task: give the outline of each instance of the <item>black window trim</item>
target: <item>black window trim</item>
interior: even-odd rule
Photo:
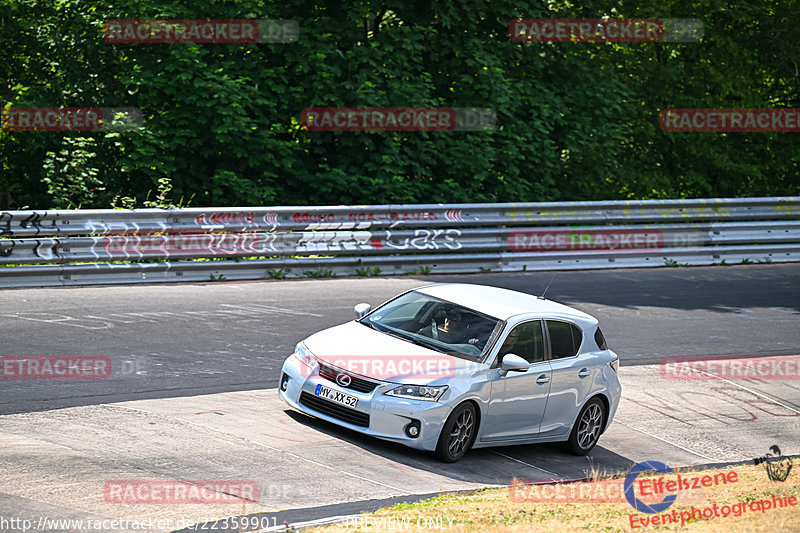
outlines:
[[[602,351],[609,350],[608,343],[598,324],[595,328],[595,332],[592,337],[598,349]],[[597,343],[597,337],[598,333],[603,340],[604,347]]]
[[[555,361],[568,360],[573,358],[577,358],[581,354],[580,349],[584,343],[582,338],[575,355],[568,357],[552,358],[552,349],[550,339],[549,328],[546,324],[545,321],[563,322],[575,327],[581,332],[581,337],[585,334],[582,328],[573,322],[566,319],[558,318],[543,318],[544,333],[546,338],[545,351],[546,361]]]
[[[502,338],[502,343],[499,335],[495,343],[497,351],[490,366],[490,369],[499,368],[500,360],[500,351],[509,333],[515,328],[524,324],[536,321],[540,322],[540,327],[542,331],[542,336],[544,355],[544,360],[533,363],[530,363],[530,369],[537,365],[548,363],[549,345],[547,334],[547,330],[544,324],[545,318],[538,317],[536,318],[524,319],[517,323],[511,328],[506,333]]]

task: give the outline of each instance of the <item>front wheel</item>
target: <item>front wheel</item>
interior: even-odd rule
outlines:
[[[443,427],[438,441],[435,456],[445,462],[454,462],[458,460],[468,451],[471,446],[477,431],[477,421],[475,409],[471,403],[464,403],[454,410],[448,418]]]
[[[579,415],[573,428],[569,439],[566,444],[567,449],[572,453],[576,455],[581,456],[588,454],[598,441],[601,432],[605,422],[605,412],[603,404],[598,398],[593,398],[584,406]]]

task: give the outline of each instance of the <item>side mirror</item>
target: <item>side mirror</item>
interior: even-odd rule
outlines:
[[[524,372],[529,369],[530,365],[526,360],[519,356],[511,353],[509,353],[503,357],[499,372],[501,376],[505,376],[509,371],[518,372]]]
[[[371,308],[370,304],[366,303],[360,303],[355,305],[353,309],[355,315],[357,319],[360,319],[370,312]]]

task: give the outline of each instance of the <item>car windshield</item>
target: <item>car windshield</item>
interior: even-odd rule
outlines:
[[[474,310],[412,290],[385,304],[359,321],[363,324],[382,332],[434,350],[475,361],[482,360],[491,348],[503,326],[503,322]]]

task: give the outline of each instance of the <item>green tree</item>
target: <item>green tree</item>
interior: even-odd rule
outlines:
[[[589,1],[577,5],[561,0],[518,2],[509,1],[313,2],[298,0],[266,5],[261,0],[177,2],[112,0],[95,6],[73,0],[3,0],[0,19],[4,106],[23,107],[137,107],[143,111],[143,128],[126,131],[72,132],[0,132],[0,191],[13,191],[16,207],[107,207],[111,205],[227,205],[529,201],[667,197],[746,196],[799,193],[797,133],[664,133],[658,126],[658,111],[668,107],[798,107],[798,0],[738,2]],[[511,18],[588,17],[700,17],[706,28],[700,43],[518,43],[510,40],[506,29]],[[487,132],[325,132],[305,130],[298,121],[303,108],[340,106],[490,107],[497,113],[497,128]],[[295,19],[301,32],[297,43],[177,44],[109,43],[103,37],[104,22],[113,19]]]

